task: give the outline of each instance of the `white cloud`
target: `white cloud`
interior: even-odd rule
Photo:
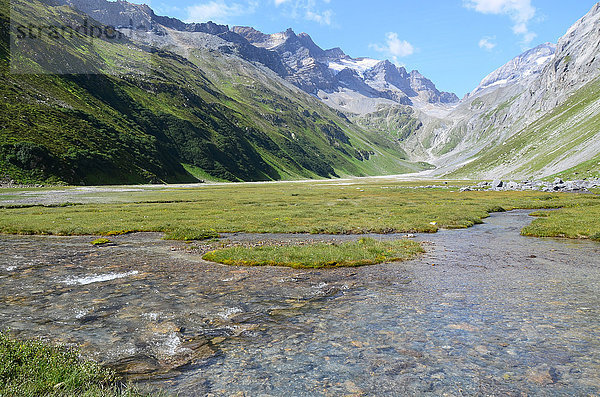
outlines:
[[[186,22],[205,22],[212,21],[216,23],[225,24],[230,22],[231,18],[239,16],[253,13],[257,5],[255,2],[249,2],[245,4],[237,3],[228,4],[223,0],[212,0],[208,2],[197,4],[186,8],[187,16]]]
[[[535,17],[537,11],[535,7],[531,4],[531,0],[463,0],[463,4],[467,8],[473,9],[478,12],[485,14],[505,15],[509,16],[513,23],[513,33],[522,37],[522,44],[525,46],[529,45],[538,34],[530,31],[528,25],[531,20]]]
[[[489,51],[493,50],[496,46],[497,44],[492,41],[495,40],[495,37],[483,37],[479,42],[479,47],[488,51]]]
[[[307,10],[305,16],[306,19],[309,20],[314,21],[322,25],[331,25],[333,12],[330,10],[326,10],[320,13],[314,12],[311,10]]]
[[[323,9],[325,4],[330,4],[331,0],[273,0],[276,6],[287,5],[282,8],[282,12],[288,17],[296,19],[300,18],[318,23],[322,25],[334,25],[333,17],[335,13],[330,9]]]
[[[413,45],[407,41],[400,39],[397,33],[393,32],[386,33],[386,45],[374,44],[370,44],[369,47],[377,51],[382,53],[391,58],[394,63],[399,64],[398,58],[403,57],[409,56],[413,54],[415,50]]]
[[[404,40],[400,40],[397,33],[390,32],[386,35],[388,48],[389,52],[394,56],[403,57],[411,55],[414,53],[414,48],[408,41]]]

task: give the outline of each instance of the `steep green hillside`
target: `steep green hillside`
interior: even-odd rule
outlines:
[[[451,177],[466,177],[496,172],[506,175],[525,178],[530,176],[558,174],[567,177],[578,177],[597,176],[600,171],[600,113],[600,79],[597,79],[572,94],[567,101],[511,137],[501,144],[486,148],[471,162],[449,175]],[[581,163],[582,158],[592,159]]]
[[[268,180],[398,173],[418,170],[422,167],[406,162],[400,149],[392,140],[365,132],[315,99],[288,85],[269,71],[259,69],[238,58],[215,52],[198,50],[187,58],[171,52],[149,48],[122,38],[88,38],[76,33],[67,40],[55,40],[43,34],[35,40],[19,41],[19,52],[11,54],[16,68],[9,69],[9,33],[17,40],[18,31],[10,31],[9,14],[6,4],[0,11],[2,33],[0,98],[0,174],[22,182],[94,184],[159,182],[193,182],[197,177],[224,180]],[[45,25],[84,25],[86,17],[68,8],[47,6],[36,0],[15,0],[11,15],[13,23]],[[41,74],[57,68],[79,74]]]
[[[417,119],[411,107],[407,106],[380,106],[377,111],[364,115],[356,116],[353,120],[359,125],[365,128],[383,133],[394,139],[401,141],[406,140],[409,136],[422,127],[422,122]]]

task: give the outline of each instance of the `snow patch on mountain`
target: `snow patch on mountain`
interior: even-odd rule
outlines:
[[[364,73],[369,70],[376,66],[376,65],[382,61],[378,60],[369,58],[361,58],[353,59],[348,57],[340,59],[333,60],[328,62],[328,68],[332,70],[336,74],[347,68],[356,71],[359,76],[364,77]]]

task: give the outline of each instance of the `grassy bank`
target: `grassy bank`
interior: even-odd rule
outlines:
[[[531,224],[523,229],[522,234],[527,236],[544,237],[558,237],[578,239],[583,238],[588,238],[596,241],[600,241],[600,229],[598,226],[598,219],[600,219],[600,205],[583,207],[577,206],[563,209],[559,211],[545,212],[536,212],[531,215],[538,217]]]
[[[0,396],[65,396],[112,397],[139,396],[143,395],[131,387],[122,385],[117,378],[114,372],[101,366],[95,362],[81,360],[76,351],[50,345],[37,341],[21,341],[13,339],[6,334],[0,332]]]
[[[336,234],[350,233],[434,232],[441,228],[464,228],[479,223],[492,212],[521,208],[526,209],[563,208],[549,216],[535,220],[536,229],[529,228],[528,233],[535,235],[547,235],[546,230],[556,228],[557,235],[591,237],[600,233],[600,218],[596,215],[600,209],[600,197],[595,195],[555,194],[536,192],[460,192],[447,189],[413,189],[414,183],[402,183],[373,179],[349,183],[329,182],[213,185],[190,188],[169,187],[127,192],[103,193],[93,192],[88,194],[111,202],[105,203],[48,207],[40,206],[0,208],[0,232],[14,234],[89,235],[108,235],[123,231],[149,231],[166,232],[167,238],[180,239],[209,238],[219,232],[331,233]]]
[[[205,254],[202,259],[229,265],[244,266],[283,266],[295,268],[355,267],[382,263],[406,260],[411,258],[424,251],[418,242],[405,240],[389,241],[379,241],[369,238],[363,238],[358,241],[338,244],[332,243],[319,243],[304,245],[281,246],[235,247],[212,251]]]

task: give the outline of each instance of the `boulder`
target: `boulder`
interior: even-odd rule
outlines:
[[[506,188],[510,190],[521,190],[521,185],[516,182],[512,181],[511,181],[507,183]]]

